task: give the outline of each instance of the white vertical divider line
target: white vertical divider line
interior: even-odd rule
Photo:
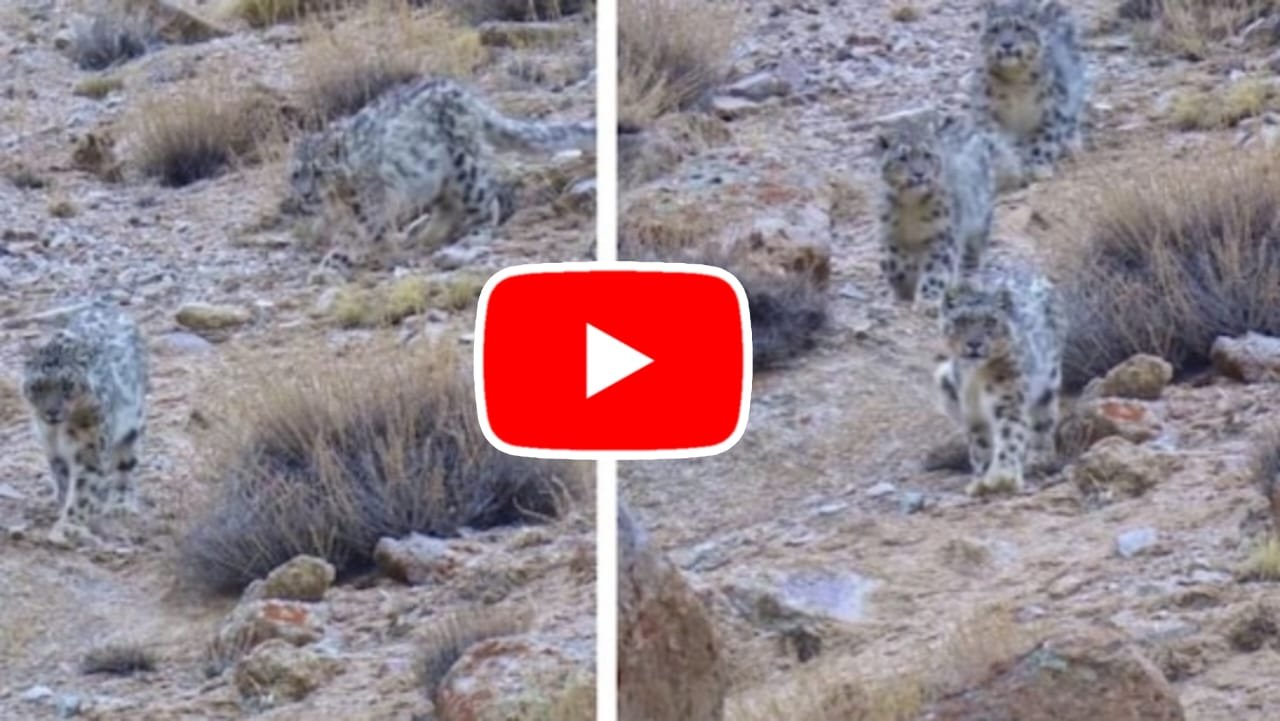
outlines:
[[[617,135],[617,90],[618,68],[617,39],[617,0],[596,0],[596,126],[597,130],[596,209],[596,261],[617,261],[618,196]],[[618,721],[618,705],[617,591],[618,587],[617,478],[617,460],[600,460],[596,467],[596,510],[597,550],[596,557],[597,721]]]

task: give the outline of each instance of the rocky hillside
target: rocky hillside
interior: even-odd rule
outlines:
[[[7,719],[84,718],[109,719],[322,718],[373,719],[574,718],[592,708],[594,541],[591,502],[564,497],[563,518],[547,525],[502,525],[443,538],[411,535],[385,538],[365,570],[304,556],[244,593],[217,594],[190,582],[190,532],[225,489],[210,454],[222,432],[260,428],[245,405],[348,357],[396,359],[430,344],[469,357],[476,294],[490,272],[515,262],[587,259],[594,244],[591,156],[501,157],[503,173],[518,183],[519,209],[502,228],[477,232],[399,268],[365,272],[345,285],[311,285],[308,276],[339,231],[290,224],[277,213],[286,183],[290,143],[303,132],[352,111],[385,87],[421,75],[448,75],[472,84],[511,115],[580,120],[592,116],[593,18],[563,2],[564,16],[524,23],[528,3],[195,2],[20,0],[0,7],[0,146],[0,445],[0,716]],[[149,430],[138,477],[144,507],[139,517],[104,521],[99,544],[64,549],[44,540],[56,512],[46,494],[48,468],[19,396],[24,348],[48,331],[58,310],[94,296],[113,297],[140,321],[152,354]],[[561,479],[566,489],[579,488],[578,470]],[[249,517],[221,517],[225,529]],[[472,687],[498,690],[475,699]]]
[[[655,550],[666,554],[693,589],[666,607],[703,606],[715,629],[724,684],[715,682],[699,649],[686,694],[724,694],[728,719],[889,719],[1272,719],[1280,712],[1280,647],[1274,521],[1260,482],[1275,475],[1276,340],[1222,341],[1215,366],[1190,367],[1185,358],[1138,357],[1069,405],[1076,424],[1062,469],[1037,475],[1024,494],[977,499],[964,495],[967,473],[940,468],[957,432],[937,408],[930,377],[943,346],[934,323],[893,302],[878,269],[877,203],[880,179],[871,139],[884,117],[931,104],[963,105],[966,77],[978,65],[979,1],[770,2],[734,1],[736,25],[690,16],[684,29],[710,47],[733,28],[728,72],[704,107],[664,114],[653,124],[662,140],[632,159],[633,182],[623,195],[623,235],[644,247],[745,248],[746,264],[791,272],[790,286],[823,284],[826,321],[811,347],[755,376],[749,428],[739,446],[721,456],[699,461],[623,464],[621,494]],[[1191,176],[1264,155],[1271,146],[1276,90],[1274,16],[1216,9],[1188,17],[1185,2],[1127,3],[1073,2],[1092,79],[1086,148],[1052,178],[999,198],[994,253],[1035,261],[1066,288],[1082,276],[1075,265],[1100,218],[1115,219],[1131,199],[1133,226],[1160,232],[1144,209],[1201,207],[1123,190],[1130,183]],[[1205,237],[1234,231],[1204,215]],[[1240,288],[1269,268],[1240,268]],[[1273,227],[1275,205],[1264,204],[1261,227]],[[1142,302],[1114,312],[1140,319]],[[687,708],[714,708],[705,698],[690,700]],[[1225,193],[1252,197],[1244,186]]]

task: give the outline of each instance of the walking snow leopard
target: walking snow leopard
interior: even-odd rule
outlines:
[[[897,299],[906,302],[921,300],[932,313],[946,289],[956,283],[963,274],[979,268],[989,239],[994,211],[995,184],[992,166],[993,144],[990,135],[976,130],[966,119],[930,110],[907,115],[881,129],[877,139],[885,194],[881,217],[883,253],[881,268]]]
[[[949,358],[934,372],[945,412],[968,431],[970,462],[975,478],[966,490],[973,495],[1004,489],[1022,490],[1029,453],[1032,449],[1050,457],[1054,452],[1066,321],[1054,288],[1044,275],[1024,266],[990,267],[948,291],[943,302],[941,323]]]
[[[987,3],[981,41],[984,64],[978,76],[974,105],[978,115],[1007,138],[1017,150],[1024,174],[1040,180],[1051,176],[1057,160],[1080,146],[1080,124],[1087,88],[1084,60],[1077,42],[1075,25],[1068,10],[1055,0],[1006,0]]]
[[[289,188],[280,210],[287,214],[309,214],[326,211],[332,203],[351,207],[364,235],[363,242],[376,245],[407,222],[404,232],[411,244],[432,250],[483,224],[500,225],[514,212],[514,190],[497,176],[487,146],[528,152],[594,148],[594,122],[546,122],[511,118],[495,110],[478,95],[454,81],[427,78],[389,91],[353,116],[300,140],[295,146],[290,167]],[[349,266],[365,256],[368,246],[346,250],[338,248],[325,259],[325,266]]]
[[[66,543],[69,533],[93,537],[87,526],[92,515],[112,511],[137,511],[137,500],[133,472],[138,462],[138,448],[145,428],[148,357],[142,336],[133,318],[109,302],[98,301],[78,310],[41,345],[30,351],[24,365],[23,394],[32,410],[35,431],[43,445],[50,466],[53,494],[59,506],[58,518],[49,534],[51,541]]]

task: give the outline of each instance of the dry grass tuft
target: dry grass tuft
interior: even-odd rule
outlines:
[[[257,161],[260,150],[281,136],[286,121],[285,110],[279,100],[264,90],[217,87],[205,83],[188,87],[176,96],[154,97],[143,102],[131,120],[136,146],[134,162],[145,175],[156,177],[165,185],[179,187],[217,175],[234,163]]]
[[[81,669],[84,674],[107,674],[121,676],[127,676],[135,673],[153,671],[157,665],[154,653],[139,645],[114,643],[98,646],[89,651],[82,661]]]
[[[69,49],[70,56],[79,68],[86,70],[101,70],[143,55],[152,37],[152,28],[148,16],[129,7],[129,3],[118,0],[111,0],[101,4],[92,15],[75,25]]]
[[[618,91],[620,121],[643,126],[665,113],[687,109],[703,98],[724,77],[737,34],[737,9],[731,4],[714,0],[699,2],[688,0],[627,0],[618,6],[619,81]]]
[[[808,721],[915,721],[924,705],[924,691],[918,679],[907,673],[885,679],[863,679],[833,664],[804,667],[788,682],[758,693],[731,701],[724,716],[729,721],[776,721],[780,719],[804,719]]]
[[[53,217],[63,219],[67,219],[76,216],[79,211],[76,205],[69,199],[65,197],[58,197],[50,201],[48,208],[49,214]]]
[[[1237,336],[1249,331],[1280,335],[1280,235],[1273,231],[1280,219],[1280,173],[1274,160],[1219,160],[1215,162],[1183,161],[1158,167],[1130,182],[1092,190],[1092,199],[1082,200],[1090,226],[1081,233],[1073,233],[1069,256],[1062,261],[1063,290],[1071,318],[1064,358],[1064,385],[1073,391],[1134,354],[1147,353],[1166,358],[1179,374],[1207,366],[1212,343],[1220,335]]]
[[[1267,501],[1271,511],[1273,532],[1280,535],[1280,425],[1270,428],[1261,435],[1252,459],[1250,472],[1254,482]]]
[[[222,14],[227,17],[240,19],[256,28],[268,27],[275,24],[294,21],[308,16],[327,11],[336,11],[347,5],[352,4],[351,0],[230,0],[225,4]]]
[[[102,99],[114,92],[122,90],[124,86],[123,80],[116,76],[106,75],[88,78],[77,84],[73,90],[74,95],[96,99]]]
[[[215,591],[235,591],[300,553],[325,557],[343,574],[369,567],[377,540],[416,532],[449,537],[464,527],[484,528],[560,516],[570,500],[579,496],[586,482],[583,466],[518,458],[496,451],[480,433],[468,366],[450,349],[394,346],[368,349],[351,359],[335,360],[318,348],[254,377],[230,378],[223,405],[213,416],[229,420],[208,430],[206,470],[213,494],[179,544],[182,573],[196,585]]]
[[[1237,577],[1242,581],[1280,582],[1280,537],[1272,537],[1257,544],[1251,552],[1248,558],[1238,572]]]
[[[432,300],[432,304],[437,307],[453,311],[463,311],[475,306],[486,279],[480,275],[470,274],[461,274],[453,277],[446,282],[436,286],[436,292]]]
[[[441,682],[466,651],[476,644],[489,639],[520,634],[529,630],[532,618],[527,608],[513,613],[511,609],[494,607],[475,607],[462,612],[456,612],[433,624],[424,634],[422,654],[419,663],[419,685],[425,688],[429,698],[434,696]]]
[[[780,367],[813,348],[829,320],[828,296],[824,287],[824,267],[820,258],[802,253],[785,265],[766,264],[754,257],[751,248],[744,243],[730,249],[711,247],[681,237],[633,236],[622,240],[618,255],[625,260],[660,261],[703,264],[726,269],[742,283],[747,297],[752,329],[753,369],[759,371]]]
[[[1184,131],[1197,130],[1214,130],[1231,128],[1247,118],[1256,117],[1275,107],[1278,97],[1275,86],[1263,79],[1251,77],[1240,80],[1225,88],[1216,88],[1210,91],[1185,90],[1174,96],[1169,111],[1169,120],[1177,128]]]
[[[593,3],[588,0],[448,0],[447,5],[468,22],[474,24],[491,21],[522,21],[555,20],[563,17],[580,13],[590,9]]]
[[[1121,18],[1138,21],[1135,34],[1142,44],[1153,50],[1171,53],[1194,60],[1205,58],[1213,46],[1235,36],[1255,20],[1274,11],[1274,0],[1129,0],[1119,6]]]
[[[921,19],[922,15],[918,7],[909,3],[899,3],[892,8],[891,17],[895,22],[904,23],[912,23]]]
[[[397,8],[374,3],[354,18],[331,27],[317,24],[311,27],[297,69],[301,82],[299,99],[307,122],[311,127],[318,127],[331,120],[353,114],[391,88],[426,75],[462,78],[470,77],[489,60],[489,51],[480,44],[479,34],[473,29],[460,27],[445,13],[409,14],[407,6]]]
[[[352,285],[340,289],[331,309],[330,315],[335,324],[345,328],[393,326],[405,319],[423,312],[428,307],[432,288],[425,278],[414,276],[405,276],[373,288],[368,288]]]

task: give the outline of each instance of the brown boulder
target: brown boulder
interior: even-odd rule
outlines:
[[[718,643],[707,611],[677,569],[649,546],[642,532],[634,524],[626,510],[619,507],[619,670],[619,721],[706,721],[722,718],[726,684]]]
[[[1160,357],[1147,354],[1137,354],[1111,369],[1104,377],[1089,384],[1085,394],[1100,397],[1129,398],[1143,400],[1158,400],[1173,377],[1172,365]]]
[[[1098,631],[1087,631],[1066,635],[1044,642],[1031,651],[1000,667],[980,685],[949,697],[931,708],[923,717],[929,721],[1098,721],[1181,721],[1186,717],[1178,697],[1159,669],[1119,635]]]
[[[1109,498],[1118,495],[1138,497],[1159,483],[1169,470],[1163,456],[1148,448],[1134,444],[1122,438],[1112,437],[1100,441],[1080,457],[1072,469],[1072,479],[1083,493]]]
[[[594,719],[595,678],[591,671],[592,644],[567,645],[561,641],[543,640],[530,635],[489,639],[472,645],[453,666],[440,683],[434,695],[436,717],[441,721],[512,721],[516,719]]]

